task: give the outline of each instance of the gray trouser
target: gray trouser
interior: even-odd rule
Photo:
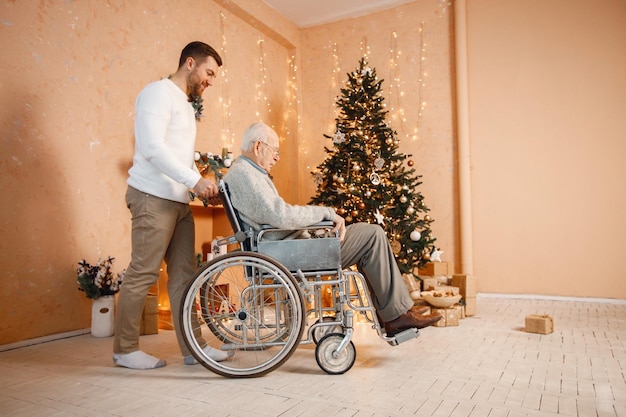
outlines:
[[[141,318],[146,297],[151,286],[157,283],[163,259],[167,266],[168,282],[167,286],[173,322],[181,353],[185,356],[190,354],[182,337],[179,312],[183,294],[196,269],[194,244],[195,234],[193,215],[189,205],[156,197],[129,187],[126,194],[126,202],[132,217],[132,229],[131,233],[132,247],[131,259],[120,290],[117,305],[114,345],[114,353],[130,353],[139,349],[139,338]]]
[[[365,223],[358,223],[347,226],[345,238],[341,244],[341,259],[343,268],[356,265],[360,272],[364,275],[372,293],[373,302],[380,318],[384,322],[392,321],[409,310],[414,304],[407,289],[383,228],[377,225]]]

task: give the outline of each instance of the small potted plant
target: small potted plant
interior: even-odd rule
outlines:
[[[124,270],[116,274],[113,273],[112,268],[114,258],[109,257],[99,260],[97,264],[92,266],[83,259],[78,263],[77,276],[78,289],[84,292],[88,298],[92,299],[92,320],[91,331],[93,336],[98,337],[105,337],[112,336],[114,332],[114,322],[115,294],[120,290],[125,272]]]

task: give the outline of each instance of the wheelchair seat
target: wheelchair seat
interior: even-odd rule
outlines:
[[[255,233],[253,229],[249,227],[245,230],[245,225],[230,199],[230,191],[226,181],[220,180],[219,185],[220,196],[227,216],[235,233],[242,245],[242,249],[267,255],[277,260],[292,272],[299,271],[315,271],[328,269],[333,270],[341,268],[340,249],[340,243],[337,235],[329,232],[333,225],[333,221],[324,221],[299,229],[285,229],[275,228],[269,225],[262,225],[261,230]],[[277,240],[271,236],[278,233],[289,237]]]

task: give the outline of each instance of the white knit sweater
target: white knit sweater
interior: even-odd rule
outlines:
[[[267,172],[262,168],[244,156],[240,156],[231,166],[224,178],[229,187],[233,206],[237,209],[243,221],[254,229],[259,230],[261,224],[267,224],[276,228],[287,229],[295,229],[308,226],[324,220],[333,220],[335,213],[332,208],[308,205],[304,206],[287,204],[279,195]]]
[[[141,91],[136,100],[135,133],[135,152],[132,166],[129,171],[128,184],[140,191],[170,200],[185,203],[189,202],[188,190],[195,186],[201,177],[194,163],[194,157],[196,133],[196,122],[193,108],[184,92],[169,79],[164,79],[149,84]]]

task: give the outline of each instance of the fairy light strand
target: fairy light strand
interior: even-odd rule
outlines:
[[[361,51],[361,55],[369,62],[369,58],[370,50],[368,43],[367,37],[363,35],[360,46]]]
[[[234,140],[233,133],[230,126],[231,114],[230,108],[231,102],[229,91],[228,69],[223,66],[221,73],[222,77],[221,88],[221,96],[219,99],[222,109],[222,131],[221,135],[223,144],[226,144],[227,149],[232,149],[234,145]],[[220,12],[220,22],[221,44],[221,54],[224,60],[227,61],[227,44],[225,32],[225,16],[223,12]]]
[[[287,100],[287,107],[284,114],[284,132],[285,136],[291,136],[291,131],[292,116],[295,108],[296,110],[295,114],[297,115],[297,97],[298,93],[296,76],[297,72],[296,57],[293,51],[288,59],[288,76],[286,96]],[[296,123],[298,124],[300,120],[296,119]]]
[[[427,45],[424,39],[424,22],[421,20],[419,30],[420,41],[419,64],[419,70],[418,87],[417,91],[419,108],[417,122],[417,126],[421,126],[422,118],[425,109],[427,104],[425,100],[422,99],[422,91],[426,86],[426,79],[428,75],[427,71],[425,70],[426,56],[426,49]]]
[[[328,117],[329,122],[328,131],[333,132],[335,128],[334,121],[338,115],[339,110],[335,104],[337,99],[337,91],[339,90],[341,83],[339,79],[341,72],[338,53],[338,47],[336,41],[331,44],[332,50],[332,58],[333,60],[332,71],[330,79],[330,97],[327,104],[329,108],[328,113],[330,117]]]
[[[264,103],[267,109],[268,115],[272,112],[271,105],[267,95],[267,74],[265,62],[265,55],[263,46],[264,42],[263,36],[258,39],[259,53],[259,71],[261,79],[257,82],[256,87],[257,90],[256,95],[257,106],[256,113],[257,118],[261,120],[261,107]]]
[[[404,134],[405,132],[404,125],[406,121],[406,117],[401,99],[404,95],[404,91],[402,89],[402,84],[399,72],[399,64],[401,52],[397,47],[397,32],[392,32],[391,36],[389,72],[390,72],[389,101],[391,105],[389,111],[391,119],[396,122],[397,129]]]

